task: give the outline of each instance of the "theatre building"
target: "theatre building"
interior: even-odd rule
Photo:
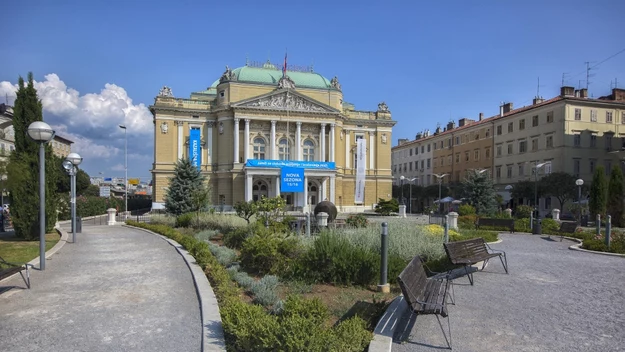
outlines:
[[[154,208],[162,207],[175,162],[182,158],[190,158],[206,177],[212,188],[213,204],[229,209],[237,202],[277,196],[285,197],[289,210],[306,211],[322,200],[332,201],[343,212],[357,212],[369,209],[381,198],[391,198],[392,179],[391,172],[391,144],[393,121],[387,105],[383,102],[379,103],[376,111],[360,111],[343,99],[342,88],[336,76],[330,80],[308,68],[288,66],[285,71],[282,65],[253,63],[249,62],[245,66],[234,69],[226,68],[221,77],[205,90],[192,93],[190,98],[176,98],[169,87],[163,87],[150,108],[154,118],[154,162],[152,171]]]

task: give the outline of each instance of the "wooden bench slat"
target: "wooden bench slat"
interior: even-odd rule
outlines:
[[[506,272],[508,274],[507,261],[505,252],[490,252],[483,238],[470,239],[470,240],[451,242],[445,243],[444,246],[448,258],[453,265],[460,265],[464,266],[467,275],[472,285],[473,285],[473,277],[471,272],[470,274],[468,267],[479,262],[486,261],[495,257],[499,257]]]

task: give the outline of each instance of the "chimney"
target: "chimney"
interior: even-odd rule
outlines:
[[[502,100],[500,107],[500,111],[499,116],[502,117],[504,116],[504,107],[503,103],[504,104]]]
[[[405,139],[399,139],[398,141],[398,145],[401,145],[408,142],[410,140],[403,138]]]
[[[574,96],[575,92],[575,88],[573,87],[568,86],[564,86],[562,87],[561,88],[561,94],[559,94],[563,97],[568,96]]]
[[[422,133],[420,132],[416,134],[415,140],[421,139],[422,137]]]
[[[467,118],[461,118],[463,119],[459,119],[458,125],[459,127],[463,127],[465,125],[466,119]]]
[[[453,121],[449,121],[451,122],[448,122],[446,129],[447,130],[451,130],[455,128],[455,122]]]
[[[612,99],[616,101],[625,101],[625,89],[619,88],[613,88],[612,93]]]
[[[439,126],[438,125],[434,133],[436,135],[441,133],[441,127]]]
[[[583,88],[579,90],[579,97],[582,98],[588,98],[588,90],[585,88]]]
[[[482,121],[484,116],[483,112],[480,112],[479,115],[479,121]]]
[[[544,99],[541,97],[538,96],[533,99],[533,105],[536,105],[541,103],[544,102]]]
[[[513,103],[509,102],[507,103],[503,103],[502,101],[502,105],[500,107],[500,116],[502,116],[507,113],[511,111],[513,108]]]

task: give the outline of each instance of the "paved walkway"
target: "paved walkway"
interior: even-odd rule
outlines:
[[[491,261],[485,271],[474,274],[475,286],[469,286],[467,276],[455,280],[456,306],[450,306],[449,313],[451,320],[452,345],[454,352],[473,351],[551,351],[625,351],[625,258],[607,256],[570,250],[571,241],[551,241],[539,236],[518,235],[502,235],[503,242],[491,247],[507,251],[510,274],[506,275],[499,261]],[[407,313],[396,332],[392,352],[417,351],[438,351],[446,345],[435,316],[421,316],[409,323]],[[446,319],[441,319],[442,324],[447,328]]]
[[[142,231],[119,226],[84,226],[82,234],[77,234],[77,244],[68,243],[58,252],[46,261],[46,271],[31,270],[31,290],[14,289],[0,295],[0,350],[16,352],[39,351],[200,351],[202,346],[202,326],[198,299],[191,274],[183,259],[173,247],[160,238]],[[0,285],[24,286],[19,275]]]

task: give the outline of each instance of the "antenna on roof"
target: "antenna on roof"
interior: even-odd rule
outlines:
[[[567,73],[562,73],[562,77],[561,86],[562,88],[565,84],[565,76],[569,74]]]
[[[540,83],[540,79],[538,76],[537,85],[537,93],[536,97],[539,98],[540,96],[540,87],[541,87]]]
[[[313,72],[314,72],[314,58],[312,58],[311,62],[310,71]]]
[[[246,53],[246,57],[245,66],[248,66],[249,62],[249,53]]]

